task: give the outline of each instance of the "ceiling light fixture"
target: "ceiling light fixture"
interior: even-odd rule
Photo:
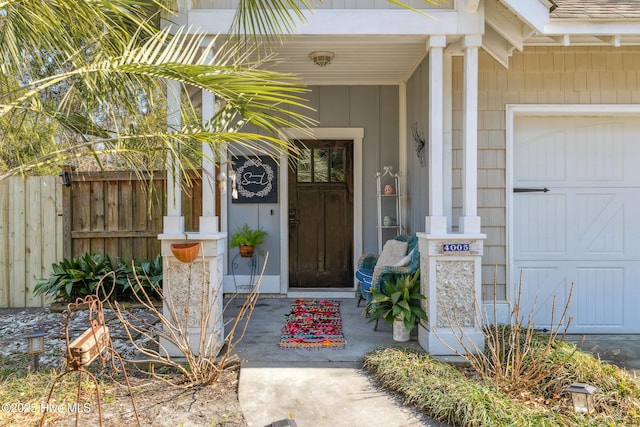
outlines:
[[[317,66],[321,67],[325,67],[327,65],[331,63],[334,57],[334,53],[329,51],[314,51],[309,54],[309,56]]]

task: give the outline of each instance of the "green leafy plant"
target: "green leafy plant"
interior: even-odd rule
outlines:
[[[112,271],[111,264],[109,259],[99,254],[90,255],[86,252],[83,256],[72,260],[64,259],[60,263],[52,265],[53,273],[48,279],[42,279],[37,282],[34,289],[34,295],[46,294],[54,296],[56,301],[71,301],[95,292],[97,286],[100,281],[108,272]]]
[[[159,254],[153,260],[143,259],[136,260],[128,263],[120,258],[117,258],[116,280],[118,295],[114,296],[118,299],[133,299],[134,292],[138,291],[143,287],[147,293],[153,296],[158,296],[163,277],[162,258]],[[139,280],[134,280],[136,275]]]
[[[162,259],[159,254],[152,260],[143,259],[128,263],[118,257],[116,261],[116,268],[114,268],[109,258],[97,253],[92,255],[86,253],[82,256],[71,260],[63,259],[60,263],[52,265],[53,272],[49,278],[40,280],[35,284],[34,295],[44,294],[53,296],[56,302],[68,302],[95,293],[99,283],[108,273],[115,272],[114,279],[106,278],[105,292],[110,293],[110,298],[124,300],[133,299],[134,286],[138,291],[141,286],[151,295],[157,295],[162,281]],[[134,280],[137,274],[139,280]]]
[[[422,306],[422,300],[426,298],[420,293],[420,270],[418,269],[413,275],[395,276],[390,280],[385,282],[380,290],[372,288],[373,297],[366,309],[371,315],[370,322],[382,318],[391,326],[396,318],[402,321],[407,331],[411,331],[418,319],[427,320],[427,315]]]
[[[257,229],[252,229],[246,223],[241,227],[240,227],[232,234],[230,242],[230,247],[251,246],[255,246],[262,243],[267,233],[266,231],[259,228]]]

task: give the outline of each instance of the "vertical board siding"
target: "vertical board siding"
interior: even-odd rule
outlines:
[[[406,210],[405,214],[407,219],[406,229],[408,234],[424,231],[425,217],[429,214],[428,207],[428,192],[429,172],[428,165],[422,166],[417,155],[414,133],[414,129],[418,130],[419,135],[428,139],[429,112],[429,95],[428,88],[429,75],[428,56],[417,68],[414,74],[407,82],[407,136],[408,140],[406,156],[407,171],[402,171],[407,178],[406,185],[403,191],[407,196],[406,201]],[[424,149],[424,155],[428,158],[428,144]]]
[[[62,198],[61,183],[58,177],[45,176],[37,177],[13,177],[0,182],[0,307],[38,307],[50,302],[41,297],[35,297],[32,292],[38,279],[48,277],[51,272],[51,265],[62,258]]]

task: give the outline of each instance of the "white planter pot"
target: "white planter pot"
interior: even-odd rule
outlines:
[[[393,337],[394,341],[400,342],[404,342],[409,341],[410,337],[410,331],[407,331],[402,320],[395,319],[393,325]]]

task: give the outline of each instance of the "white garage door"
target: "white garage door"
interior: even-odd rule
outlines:
[[[517,284],[521,273],[523,278],[523,315],[533,311],[533,318],[539,327],[551,327],[553,297],[557,299],[554,319],[556,323],[568,297],[571,283],[575,284],[568,314],[573,317],[570,333],[640,333],[640,117],[517,117],[514,122],[514,156],[513,283]],[[548,188],[548,192],[538,190]]]

